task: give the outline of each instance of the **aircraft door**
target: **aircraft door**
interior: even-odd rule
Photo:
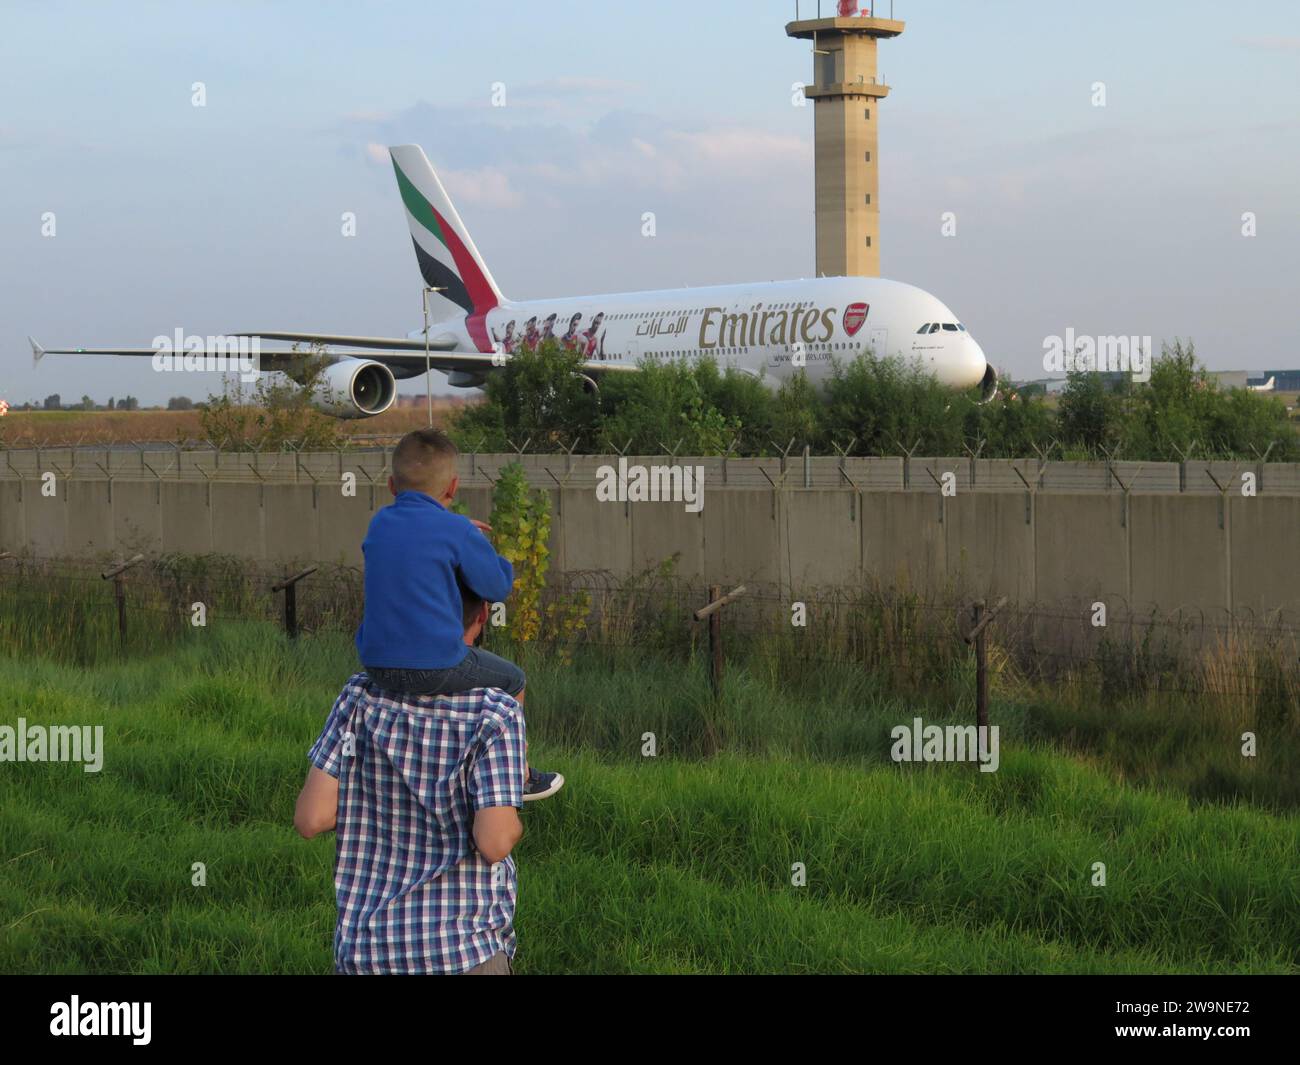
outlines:
[[[870,331],[868,339],[870,349],[877,358],[885,358],[888,354],[888,329],[884,328],[877,328]]]

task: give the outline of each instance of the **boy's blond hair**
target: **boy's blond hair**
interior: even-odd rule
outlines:
[[[456,463],[459,452],[453,441],[442,431],[432,428],[425,428],[408,433],[402,437],[394,451],[392,461],[392,474],[395,487],[398,491],[414,490],[423,492],[437,499],[442,496],[457,474]]]

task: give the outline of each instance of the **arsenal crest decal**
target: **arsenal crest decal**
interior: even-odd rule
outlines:
[[[869,309],[868,303],[857,302],[847,306],[843,315],[843,327],[847,335],[851,337],[858,332],[866,320]]]

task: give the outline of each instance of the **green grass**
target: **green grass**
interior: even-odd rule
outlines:
[[[1300,816],[1200,794],[1177,774],[1161,789],[1126,783],[1123,763],[1099,749],[1085,756],[1040,707],[999,699],[992,718],[1005,726],[1000,772],[982,775],[968,766],[897,766],[887,760],[888,727],[920,713],[929,720],[968,718],[969,708],[900,697],[859,671],[828,670],[780,685],[761,665],[732,665],[722,706],[711,705],[698,663],[642,660],[628,652],[619,667],[582,656],[571,666],[530,662],[529,727],[534,762],[563,770],[570,783],[558,796],[528,809],[520,847],[519,968],[524,972],[1295,972],[1300,966]],[[306,770],[305,755],[353,661],[347,637],[319,635],[289,646],[270,624],[219,624],[158,654],[80,665],[23,655],[0,659],[0,723],[104,724],[107,754],[99,775],[65,764],[3,764],[0,774],[0,972],[329,972],[333,919],[332,836],[305,843],[290,828],[293,802]],[[1178,750],[1161,747],[1149,766],[1178,763]],[[639,755],[644,732],[655,732],[658,757]],[[1108,886],[1090,884],[1094,862],[1106,863]],[[207,866],[207,887],[190,885],[195,861]],[[805,886],[790,883],[794,863],[806,866]]]

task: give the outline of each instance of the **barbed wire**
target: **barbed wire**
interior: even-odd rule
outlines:
[[[1122,460],[1110,455],[1075,461],[1053,456],[1052,448],[1027,458],[979,457],[979,448],[957,456],[918,456],[913,448],[882,449],[872,454],[852,454],[857,441],[836,446],[834,454],[812,454],[809,449],[776,448],[776,454],[741,455],[736,452],[737,439],[719,453],[690,457],[663,443],[660,454],[631,454],[626,448],[597,454],[542,447],[529,438],[503,452],[464,447],[466,486],[492,485],[505,464],[522,462],[530,481],[540,487],[594,487],[598,469],[622,459],[676,465],[702,465],[710,470],[711,487],[821,488],[937,491],[936,475],[952,475],[952,489],[965,492],[1010,491],[1025,493],[1092,490],[1113,493],[1227,494],[1244,473],[1253,476],[1255,494],[1300,494],[1300,463],[1266,462],[1264,456],[1185,455],[1180,461]],[[326,484],[326,478],[350,473],[363,478],[363,487],[383,486],[391,448],[401,434],[356,435],[333,448],[311,450],[289,444],[228,447],[230,440],[118,441],[87,442],[83,436],[68,444],[0,442],[0,480],[26,480],[53,471],[74,480],[179,480]]]

